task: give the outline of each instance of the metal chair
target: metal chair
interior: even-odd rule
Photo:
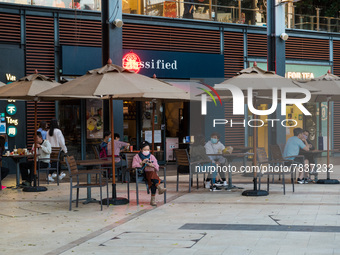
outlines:
[[[52,147],[52,151],[50,155],[50,158],[39,158],[37,164],[37,173],[38,185],[39,187],[40,179],[40,172],[46,172],[46,176],[47,178],[50,171],[56,171],[57,175],[57,185],[59,185],[59,170],[60,164],[61,150],[62,152],[61,147]],[[50,160],[49,167],[44,168],[40,167],[40,162],[42,162],[45,160]],[[49,183],[48,177],[47,180],[48,185]]]
[[[176,159],[177,171],[177,181],[176,190],[178,193],[179,179],[179,174],[189,174],[189,194],[191,191],[191,187],[193,184],[193,176],[194,172],[193,171],[193,167],[197,166],[201,166],[201,165],[206,162],[198,161],[191,161],[187,149],[174,149],[174,155]],[[196,170],[196,174],[197,190],[199,186],[198,181],[198,176],[199,172],[197,171]],[[204,178],[205,180],[205,172],[203,172],[204,176],[203,180]]]
[[[133,157],[137,154],[129,153],[124,153],[125,158],[127,165],[126,170],[129,174],[132,173],[135,175],[136,181],[136,195],[137,205],[139,205],[139,188],[138,183],[142,183],[146,185],[147,194],[150,194],[150,192],[147,181],[146,181],[142,178],[139,175],[137,169],[136,169],[132,167]],[[163,174],[164,174],[162,182],[164,184],[164,188],[166,188],[166,166],[159,166],[160,169],[163,169]],[[128,199],[130,199],[130,181],[131,181],[129,177],[128,186]],[[166,190],[164,193],[164,205],[166,202]]]
[[[102,187],[106,186],[107,188],[107,208],[109,205],[108,182],[107,173],[107,169],[100,169],[82,170],[78,170],[76,162],[73,156],[66,156],[65,159],[68,168],[70,179],[70,192],[69,209],[71,212],[72,206],[72,189],[76,188],[77,190],[76,203],[76,207],[78,207],[79,195],[79,189],[82,188],[86,188],[91,187],[89,188],[99,187],[100,189],[100,198],[101,210],[103,209],[102,202]],[[93,183],[80,183],[79,177],[82,175],[87,175],[90,174],[94,174],[99,175],[99,182]],[[106,177],[102,177],[103,173],[106,173]],[[74,179],[72,178],[75,178],[75,184],[73,184]],[[104,182],[105,179],[105,184]]]
[[[284,163],[288,161],[281,159],[283,160],[275,159],[270,161],[267,156],[265,149],[265,148],[260,147],[262,148],[257,148],[257,154],[258,164],[260,167],[261,171],[259,174],[259,190],[261,187],[261,176],[267,175],[267,190],[269,193],[269,185],[270,175],[277,175],[282,176],[283,193],[285,194],[285,174],[290,174],[292,179],[293,192],[295,191],[294,190],[293,172],[289,171],[285,171],[285,169],[280,167],[276,168],[273,168],[276,166],[284,166]],[[275,146],[274,150],[272,147],[272,154],[274,153],[276,157],[277,150],[276,152],[276,150],[281,148]],[[263,166],[267,166],[267,170],[263,171]],[[271,169],[269,167],[274,167]]]

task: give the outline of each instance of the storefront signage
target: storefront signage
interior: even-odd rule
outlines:
[[[309,80],[315,78],[314,73],[310,72],[287,72],[285,76],[286,78],[298,80]]]
[[[123,61],[122,66],[127,69],[133,71],[137,73],[142,69],[166,70],[177,70],[177,59],[172,62],[167,62],[163,59],[159,59],[155,60],[156,59],[152,59],[149,61],[141,61],[141,60],[138,55],[132,52],[130,52],[123,57]]]
[[[17,130],[16,126],[18,126],[19,122],[19,120],[12,117],[14,115],[17,113],[17,109],[16,105],[12,104],[13,102],[14,104],[15,100],[8,100],[8,104],[9,103],[6,107],[6,113],[11,116],[5,116],[5,114],[1,115],[1,122],[6,120],[8,125],[10,125],[7,129],[7,134],[9,137],[13,137],[16,136],[17,132]],[[6,129],[6,126],[3,127]]]
[[[7,130],[7,135],[10,137],[15,137],[17,134],[17,128],[14,126],[9,126]]]
[[[14,115],[17,111],[17,109],[15,105],[11,104],[9,104],[8,106],[7,104],[6,110],[7,114],[12,115]]]
[[[137,50],[123,50],[124,56],[122,60],[122,66],[130,70],[137,70],[141,74],[152,77],[155,73],[157,77],[164,78],[188,79],[191,78],[224,78],[224,59],[223,55],[217,54],[193,53],[181,52],[159,51]]]
[[[16,76],[9,74],[11,73],[6,73],[6,80],[11,82],[16,81]]]
[[[6,133],[6,126],[5,117],[5,113],[1,113],[0,116],[0,133]]]
[[[129,54],[124,55],[122,63],[122,67],[131,71],[133,71],[136,73],[138,73],[140,71],[141,67],[141,61],[138,55],[132,52],[128,53]]]

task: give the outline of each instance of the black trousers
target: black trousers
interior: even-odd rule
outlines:
[[[1,169],[1,180],[2,180],[8,175],[9,171],[9,169],[5,167],[0,167]]]
[[[29,161],[27,162],[23,162],[19,164],[21,174],[22,178],[23,181],[32,182],[34,177],[34,163],[33,161]],[[49,164],[44,162],[40,162],[40,167],[42,168],[46,168],[50,165]],[[30,173],[28,173],[28,170],[30,170]],[[38,164],[38,162],[36,163]],[[38,167],[38,165],[36,166]]]

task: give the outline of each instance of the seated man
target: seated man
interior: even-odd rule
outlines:
[[[306,158],[303,163],[302,158],[296,157],[289,157],[292,156],[297,156],[299,153],[300,149],[302,149],[305,151],[309,151],[309,145],[303,135],[303,130],[300,128],[296,128],[292,131],[294,132],[294,136],[288,139],[284,150],[283,157],[292,160],[296,161],[298,164],[302,164],[304,165],[303,170],[304,170],[305,165],[306,165],[310,164]],[[304,177],[303,179],[304,173],[305,172],[300,170],[299,175],[297,181],[300,184],[308,183],[306,179]]]
[[[45,168],[49,167],[50,160],[49,160],[52,149],[50,142],[47,140],[43,140],[41,132],[37,132],[37,154],[40,154],[37,158],[37,160],[41,158],[46,160],[40,161],[40,166],[41,168]],[[34,175],[34,163],[33,161],[29,161],[27,162],[23,162],[19,164],[21,174],[23,182],[22,185],[27,186],[31,186],[31,182],[33,181]],[[34,144],[32,147],[32,153],[34,153]],[[54,181],[54,179],[49,177],[49,181]],[[37,168],[39,167],[37,164]]]
[[[225,147],[219,140],[220,137],[218,133],[212,133],[210,137],[210,141],[209,141],[205,144],[206,154],[222,154],[222,152],[225,148]],[[211,160],[212,164],[219,165],[223,165],[226,163],[226,159],[221,155],[222,156],[209,156],[210,160]],[[222,180],[216,181],[216,185],[220,186],[223,185],[226,180],[224,172],[220,172],[220,177],[221,175]],[[215,181],[216,173],[213,173],[212,180],[212,184],[214,187]]]

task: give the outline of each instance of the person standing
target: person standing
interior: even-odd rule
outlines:
[[[46,140],[47,132],[48,128],[47,130],[47,122],[45,121],[41,121],[39,125],[39,127],[37,131],[41,133],[42,134],[42,138],[45,140]]]
[[[52,119],[49,126],[50,128],[48,132],[47,133],[46,139],[50,142],[52,148],[53,147],[60,147],[65,154],[67,154],[67,148],[65,144],[65,139],[63,135],[61,130],[59,128],[58,122],[56,119]],[[57,177],[57,174],[55,173],[51,174],[53,175],[49,174],[49,181],[54,181],[54,179],[52,179]],[[61,180],[67,175],[63,172],[60,172],[59,177],[58,175],[59,180]]]

